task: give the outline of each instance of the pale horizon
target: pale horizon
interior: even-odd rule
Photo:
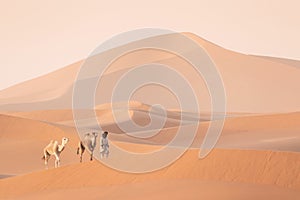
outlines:
[[[114,35],[135,29],[149,27],[170,29],[179,32],[191,32],[207,40],[224,48],[237,52],[247,54],[286,58],[300,61],[299,49],[300,39],[300,17],[296,9],[300,7],[299,2],[291,0],[283,4],[279,1],[253,1],[245,2],[231,1],[227,2],[185,1],[181,3],[170,1],[153,1],[147,5],[138,1],[130,1],[119,3],[120,7],[115,7],[113,2],[102,3],[95,1],[91,1],[83,3],[67,1],[56,3],[41,3],[35,0],[17,3],[11,2],[5,2],[1,12],[1,45],[0,49],[1,55],[0,61],[2,78],[0,85],[0,90],[4,89],[19,83],[48,73],[64,67],[87,57],[94,48]]]

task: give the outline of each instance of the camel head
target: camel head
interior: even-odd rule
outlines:
[[[65,137],[63,137],[62,140],[62,145],[64,146],[68,143],[69,139]]]
[[[93,132],[92,134],[96,139],[98,135],[98,133],[94,132]]]

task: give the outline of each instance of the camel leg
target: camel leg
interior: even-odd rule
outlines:
[[[61,167],[60,166],[60,161],[61,160],[57,159],[55,161],[55,168]]]
[[[80,164],[82,162],[83,154],[85,150],[84,148],[80,148]]]
[[[93,159],[93,150],[91,153],[90,161],[94,160]]]
[[[58,168],[60,165],[60,159],[58,155],[56,154],[54,154],[56,159],[55,162],[55,168]]]
[[[82,163],[82,159],[84,150],[81,150],[80,155],[80,163]]]
[[[80,164],[82,161],[83,156],[85,149],[85,148],[80,141],[79,146],[77,150],[77,154],[81,155],[80,156]]]
[[[48,168],[48,161],[50,157],[48,156],[46,157],[45,158],[45,166],[47,170]]]
[[[45,150],[44,152],[44,158],[45,168],[48,169],[48,161],[50,157],[50,156]]]

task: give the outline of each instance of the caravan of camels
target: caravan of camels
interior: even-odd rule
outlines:
[[[44,148],[43,152],[44,154],[42,158],[45,162],[46,169],[48,169],[48,161],[52,154],[55,158],[55,168],[58,168],[60,165],[60,156],[69,140],[68,138],[64,137],[63,136],[62,141],[60,145],[59,142],[55,140],[51,140],[49,144]],[[78,143],[77,153],[80,157],[80,162],[82,162],[82,157],[86,149],[89,153],[91,162],[93,159],[93,153],[95,149],[97,143],[96,141],[98,134],[99,133],[93,132],[91,133],[86,133],[84,136],[83,140]],[[108,138],[107,139],[108,132],[106,130],[102,135],[100,141],[100,152],[101,158],[106,157],[107,159],[109,152],[109,147]]]

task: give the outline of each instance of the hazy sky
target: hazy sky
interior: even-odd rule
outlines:
[[[0,72],[1,76],[0,89],[2,89],[22,81],[27,80],[65,66],[88,56],[90,52],[102,42],[115,34],[139,28],[149,27],[170,29],[176,31],[192,32],[212,42],[229,49],[248,54],[256,54],[290,58],[300,60],[300,1],[296,0],[220,0],[216,1],[210,0],[155,0],[145,1],[139,0],[111,1],[88,1],[64,0],[56,1],[28,0],[24,1],[18,0],[0,0],[0,7],[0,56]]]

